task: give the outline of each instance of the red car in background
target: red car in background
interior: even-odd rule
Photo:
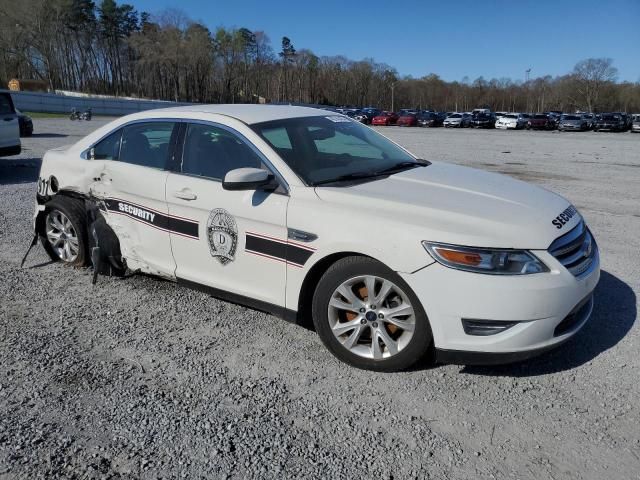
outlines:
[[[417,115],[416,113],[406,113],[399,116],[397,122],[396,122],[398,126],[417,126],[418,122]]]
[[[397,123],[399,116],[394,112],[390,112],[384,111],[380,115],[373,117],[371,124],[375,126],[376,125],[381,126],[379,125],[386,126],[393,125]]]
[[[554,119],[550,115],[544,114],[534,114],[529,120],[526,127],[528,129],[534,129],[538,130],[542,129],[547,130],[553,130],[556,125]]]

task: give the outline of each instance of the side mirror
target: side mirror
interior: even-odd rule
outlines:
[[[275,182],[272,174],[265,170],[257,168],[239,168],[227,172],[224,178],[222,185],[225,190],[256,190],[260,188],[269,187],[277,188],[277,183]]]
[[[89,159],[94,160],[95,158],[95,148],[91,148],[89,152]]]

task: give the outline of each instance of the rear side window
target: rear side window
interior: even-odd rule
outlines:
[[[5,93],[0,93],[0,114],[11,114],[15,113],[11,99],[10,95]]]
[[[113,133],[101,141],[93,147],[92,159],[99,160],[118,160],[119,156],[121,139],[122,133],[122,129],[120,129]]]
[[[164,169],[167,163],[167,158],[173,130],[175,124],[171,122],[151,122],[131,125],[124,128],[122,136],[119,159],[120,161],[136,165],[160,169]]]
[[[209,125],[189,124],[185,140],[182,163],[182,173],[204,177],[217,180],[223,180],[227,172],[234,169],[246,167],[263,168],[261,159],[245,141],[227,130]]]

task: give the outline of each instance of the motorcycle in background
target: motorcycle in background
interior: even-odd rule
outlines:
[[[92,111],[90,107],[85,110],[85,111],[81,113],[75,108],[73,108],[70,114],[70,120],[74,121],[77,120],[81,120],[90,121],[92,118]]]

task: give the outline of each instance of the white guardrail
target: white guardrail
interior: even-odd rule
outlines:
[[[191,103],[149,100],[128,99],[109,97],[67,96],[49,93],[16,91],[0,90],[9,92],[12,96],[15,107],[22,111],[31,112],[62,113],[70,113],[73,108],[81,112],[90,107],[94,115],[120,116],[152,109],[189,105]]]

